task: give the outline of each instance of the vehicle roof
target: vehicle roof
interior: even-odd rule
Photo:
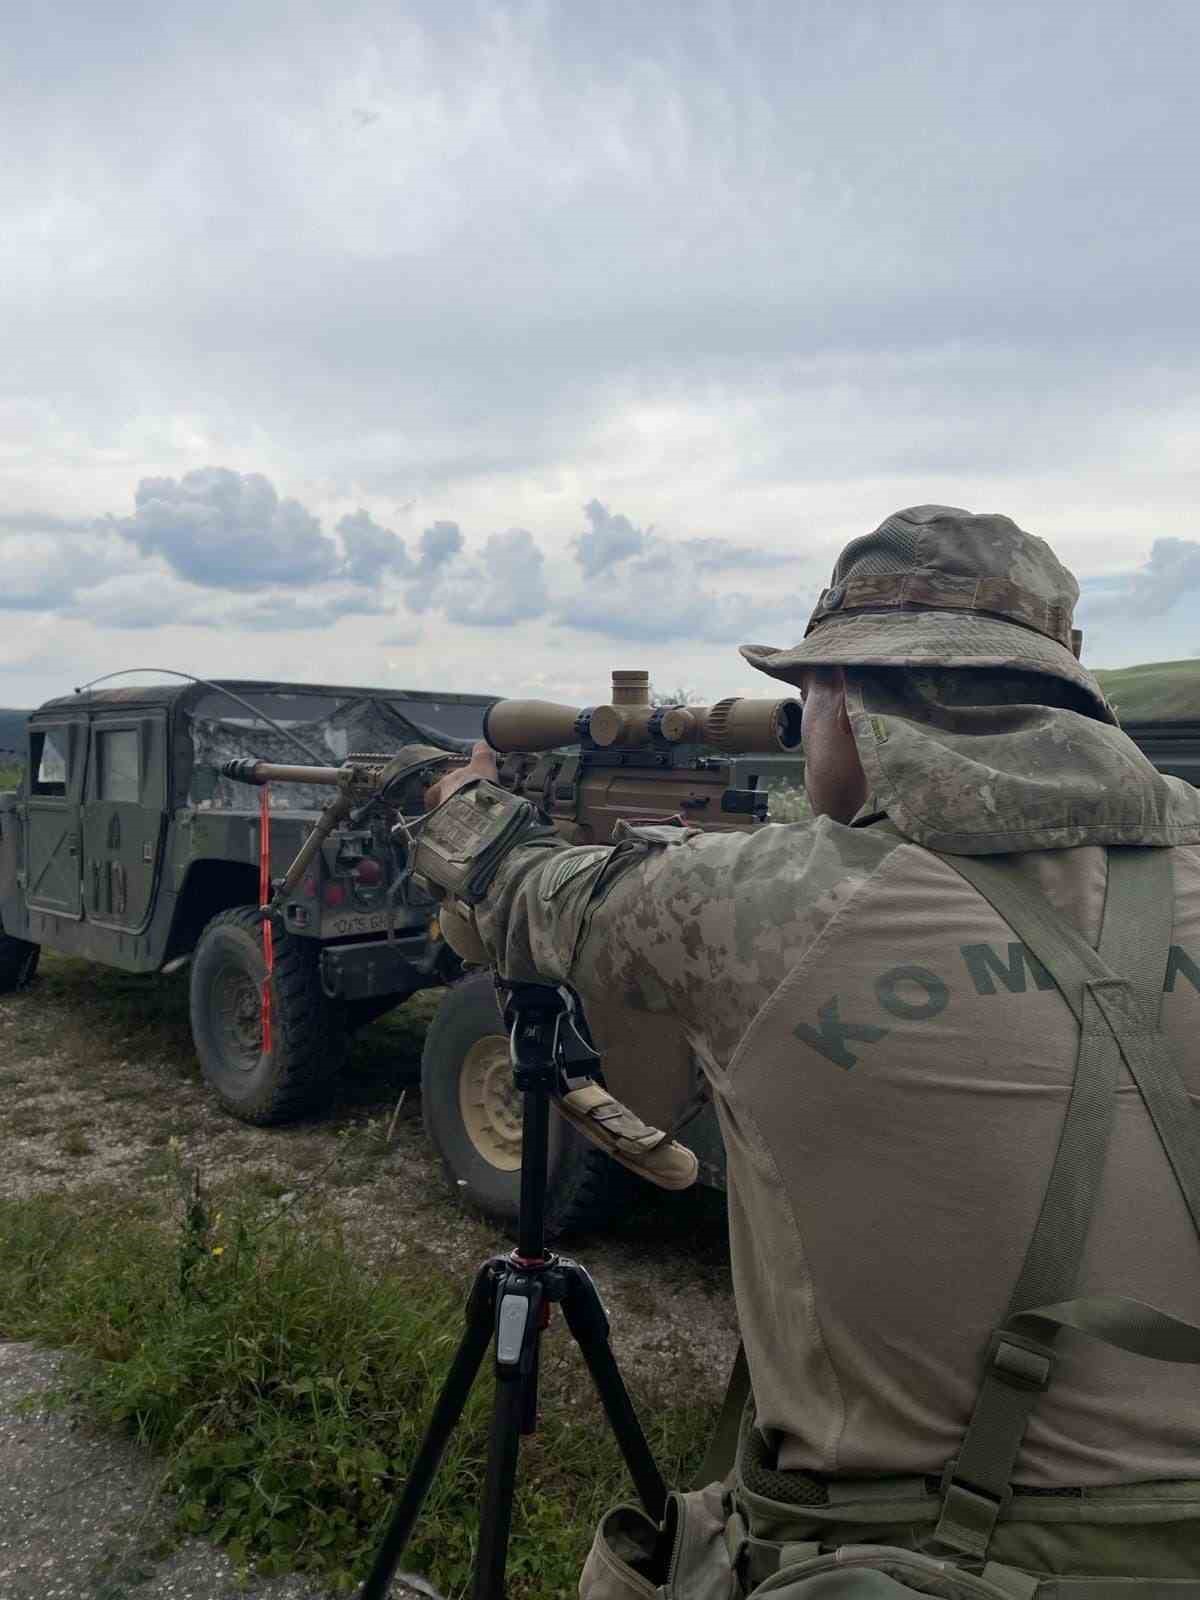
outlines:
[[[298,682],[282,680],[247,680],[223,678],[199,682],[162,683],[133,687],[78,691],[46,701],[30,715],[39,716],[45,713],[127,709],[133,706],[156,708],[171,706],[186,698],[198,698],[217,689],[228,689],[243,696],[256,693],[286,693],[354,697],[372,696],[381,699],[423,703],[491,705],[498,696],[458,692]]]

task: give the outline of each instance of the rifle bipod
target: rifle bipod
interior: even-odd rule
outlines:
[[[579,1346],[639,1496],[654,1521],[663,1518],[667,1493],[609,1345],[609,1321],[592,1279],[582,1265],[546,1252],[544,1236],[550,1094],[565,1064],[596,1056],[576,1028],[573,999],[567,992],[541,985],[506,984],[505,1020],[509,1024],[514,1081],[523,1096],[522,1153],[518,1247],[509,1255],[490,1258],[480,1266],[466,1305],[464,1334],[372,1569],[361,1590],[359,1600],[386,1600],[391,1579],[411,1534],[449,1438],[458,1423],[489,1344],[493,1346],[496,1382],[471,1600],[502,1600],[520,1436],[536,1431],[540,1341],[555,1302],[561,1305],[568,1329]]]

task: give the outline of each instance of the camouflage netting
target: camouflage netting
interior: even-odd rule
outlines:
[[[189,789],[189,803],[204,809],[254,810],[260,805],[258,788],[219,776],[221,763],[237,758],[294,764],[309,764],[299,745],[263,722],[252,722],[248,715],[217,718],[190,716],[195,759]],[[389,703],[369,697],[341,703],[330,716],[316,721],[288,722],[288,729],[313,752],[313,764],[338,766],[352,754],[393,753],[411,742],[452,744],[442,736],[421,730]],[[296,783],[274,783],[269,790],[272,809],[320,812],[334,795],[331,786]]]

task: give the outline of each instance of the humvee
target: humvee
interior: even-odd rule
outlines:
[[[276,942],[271,1049],[262,1049],[260,991],[264,971],[259,906],[260,790],[221,775],[221,764],[237,757],[339,764],[351,753],[396,751],[414,741],[453,749],[479,733],[491,696],[237,680],[86,691],[47,702],[29,717],[22,786],[0,795],[0,993],[30,982],[43,947],[137,973],[170,972],[190,962],[191,1026],[203,1075],[227,1110],[252,1123],[271,1123],[311,1111],[329,1092],[349,1033],[421,990],[459,977],[462,964],[439,935],[436,903],[417,895],[394,904],[388,895],[396,874],[390,841],[372,820],[335,830],[284,907]],[[282,877],[331,795],[326,787],[290,784],[270,790],[270,875]]]

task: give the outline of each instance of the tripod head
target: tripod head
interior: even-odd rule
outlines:
[[[568,1093],[583,1078],[592,1077],[600,1056],[590,1041],[577,997],[567,986],[555,986],[496,979],[503,1017],[510,1036],[510,1055],[516,1088],[521,1092],[543,1088],[549,1093]]]
[[[545,1199],[548,1173],[549,1099],[552,1094],[561,1099],[581,1083],[591,1080],[592,1071],[600,1058],[589,1041],[575,995],[564,986],[496,980],[504,1020],[509,1029],[511,1061],[515,1085],[523,1097],[520,1204],[516,1259],[523,1262],[551,1262],[545,1248]]]

